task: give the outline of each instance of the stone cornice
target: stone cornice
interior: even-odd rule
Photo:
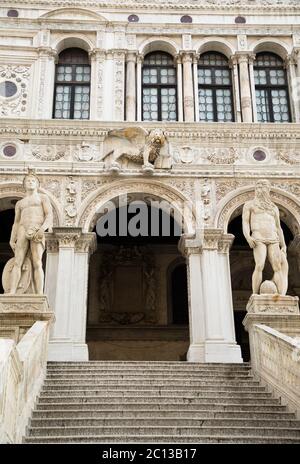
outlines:
[[[210,141],[220,141],[225,140],[234,142],[245,141],[252,141],[264,140],[273,141],[283,140],[296,142],[300,137],[300,124],[292,123],[286,124],[230,123],[223,124],[211,123],[169,123],[169,124],[157,122],[153,123],[147,123],[143,122],[143,127],[149,130],[156,128],[163,128],[165,135],[169,138],[186,139],[191,140],[192,138]],[[75,139],[85,137],[105,138],[110,130],[123,128],[125,127],[140,126],[140,123],[124,122],[76,121],[69,122],[56,120],[11,119],[1,118],[0,133],[1,137],[18,138],[24,140],[47,137],[51,136],[52,138],[69,137]]]
[[[133,7],[135,11],[146,10],[157,10],[157,8],[174,11],[201,11],[205,10],[210,11],[230,11],[234,10],[239,12],[266,11],[280,11],[289,9],[291,11],[299,10],[300,5],[298,0],[252,0],[250,3],[249,0],[202,0],[198,1],[192,0],[108,0],[105,1],[101,0],[41,0],[33,2],[30,0],[2,0],[2,5],[8,4],[10,8],[14,5],[21,7],[30,6],[31,9],[35,6],[52,6],[53,8],[64,7],[77,7],[86,8],[91,7],[103,10],[132,10]]]

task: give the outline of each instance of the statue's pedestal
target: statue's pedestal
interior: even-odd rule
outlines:
[[[17,344],[23,336],[36,321],[47,321],[52,322],[55,320],[53,311],[50,310],[48,300],[46,295],[36,295],[32,294],[18,295],[0,295],[0,337],[10,338],[15,340]]]
[[[300,334],[300,322],[299,299],[298,297],[287,296],[283,296],[276,294],[270,295],[252,295],[249,300],[246,308],[247,314],[243,322],[246,330],[250,332],[254,324],[263,324],[275,329],[287,335],[294,337]]]

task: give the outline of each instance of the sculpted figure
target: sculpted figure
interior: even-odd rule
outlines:
[[[243,233],[249,245],[253,250],[255,263],[255,268],[252,279],[252,288],[254,294],[259,294],[261,287],[266,258],[267,256],[274,272],[273,279],[278,294],[282,295],[286,295],[288,284],[288,265],[286,253],[286,246],[282,229],[280,223],[279,208],[271,201],[270,194],[270,183],[266,180],[261,180],[256,183],[255,190],[255,198],[245,203],[242,216],[243,226]]]
[[[119,161],[122,161],[128,164],[129,161],[142,165],[144,172],[153,171],[154,167],[154,164],[160,155],[164,157],[170,157],[168,153],[168,146],[163,131],[160,129],[155,129],[149,132],[140,127],[130,127],[123,129],[110,131],[106,143],[105,152],[102,159],[106,162],[109,160],[108,165],[111,171],[118,172],[121,167]]]
[[[13,260],[9,281],[9,288],[8,293],[13,294],[20,293],[26,293],[24,288],[17,292],[22,277],[23,267],[26,260],[32,266],[31,287],[32,292],[36,294],[43,294],[44,275],[42,265],[42,257],[45,247],[45,231],[52,226],[52,208],[48,197],[44,194],[38,193],[39,181],[33,172],[30,171],[25,177],[23,183],[26,194],[24,198],[17,202],[15,208],[15,219],[11,233],[10,244],[15,256]]]

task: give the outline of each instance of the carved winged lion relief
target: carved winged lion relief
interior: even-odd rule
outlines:
[[[169,151],[169,145],[162,129],[154,129],[149,132],[143,128],[139,127],[129,127],[110,131],[104,143],[104,154],[102,158],[107,169],[113,173],[119,173],[122,169],[130,167],[130,165],[142,165],[142,171],[150,175],[154,170],[154,168],[169,169],[172,167],[172,157]]]

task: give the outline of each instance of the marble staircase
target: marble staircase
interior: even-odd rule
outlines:
[[[300,421],[252,376],[249,364],[199,364],[180,362],[91,361],[91,362],[72,362],[48,363],[47,375],[24,439],[24,443],[243,443],[285,444],[300,443]]]

